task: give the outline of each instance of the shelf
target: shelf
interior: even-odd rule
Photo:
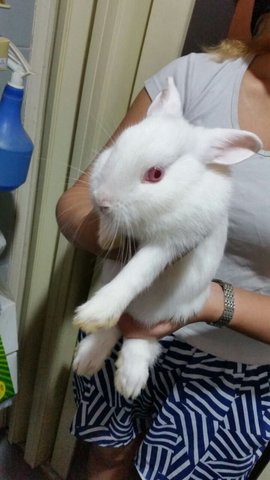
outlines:
[[[12,7],[11,6],[5,3],[5,0],[0,0],[0,8],[8,9]]]

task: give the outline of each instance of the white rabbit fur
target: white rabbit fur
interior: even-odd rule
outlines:
[[[99,241],[102,246],[118,234],[135,239],[139,246],[136,253],[125,265],[109,260],[105,260],[101,280],[102,287],[84,304],[77,309],[73,323],[90,335],[86,336],[78,346],[74,361],[74,368],[78,374],[92,374],[100,369],[120,335],[117,323],[122,313],[127,310],[138,322],[151,326],[166,319],[176,322],[184,322],[200,311],[209,294],[209,286],[223,255],[227,232],[227,223],[231,184],[228,165],[242,161],[261,148],[261,143],[257,136],[249,132],[229,129],[209,129],[191,125],[183,118],[180,97],[173,80],[169,77],[167,89],[159,94],[150,107],[146,117],[142,122],[127,129],[121,134],[114,144],[101,153],[94,164],[90,180],[90,189],[93,200],[100,217]],[[124,339],[116,365],[116,389],[126,397],[136,397],[147,382],[149,369],[155,362],[160,352],[158,340],[148,339]],[[164,178],[152,183],[146,173],[153,166],[160,167]]]

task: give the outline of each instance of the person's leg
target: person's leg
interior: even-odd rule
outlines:
[[[101,447],[96,444],[91,445],[90,449],[87,480],[132,480],[140,477],[136,475],[136,470],[133,465],[133,461],[142,438],[141,435],[127,445],[120,447]]]

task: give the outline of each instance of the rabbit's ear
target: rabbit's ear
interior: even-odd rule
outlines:
[[[209,145],[204,153],[206,163],[222,164],[229,165],[241,162],[251,156],[262,148],[262,143],[258,136],[250,132],[242,130],[216,128],[209,132],[210,134],[208,139]]]
[[[182,109],[180,97],[179,93],[175,85],[173,77],[168,77],[168,81],[167,88],[158,94],[156,98],[154,99],[147,112],[147,116],[166,114],[182,116]]]

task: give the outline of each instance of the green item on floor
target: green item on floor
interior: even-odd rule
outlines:
[[[15,392],[14,391],[13,383],[11,377],[7,359],[4,348],[1,336],[0,337],[0,403],[14,396]]]

